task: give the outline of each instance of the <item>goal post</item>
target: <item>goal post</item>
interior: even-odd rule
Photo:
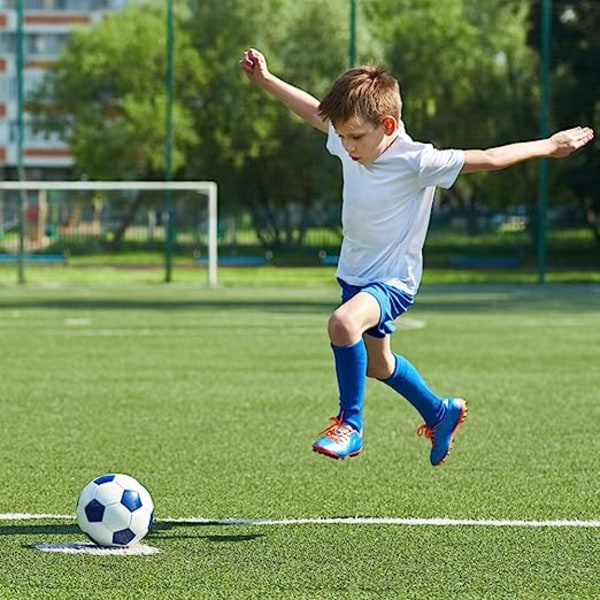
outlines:
[[[0,192],[5,191],[21,192],[19,205],[20,209],[19,221],[22,225],[24,204],[22,196],[23,192],[47,192],[68,191],[91,192],[105,191],[134,192],[138,191],[161,192],[177,191],[184,192],[195,192],[206,197],[208,210],[207,225],[207,278],[209,287],[217,287],[218,242],[217,201],[217,183],[210,181],[96,181],[91,180],[83,181],[40,181],[25,180],[21,181],[0,181]],[[20,239],[17,260],[19,267],[20,281],[22,278],[24,259],[24,246],[23,241],[24,227],[20,226],[19,235]]]

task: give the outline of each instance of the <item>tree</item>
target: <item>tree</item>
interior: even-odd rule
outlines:
[[[409,133],[418,139],[430,140],[440,147],[484,147],[537,136],[537,127],[535,103],[537,91],[535,54],[526,46],[528,0],[444,0],[442,11],[438,0],[364,0],[370,26],[380,32],[381,38],[389,41],[385,46],[385,62],[394,75],[399,78],[404,100],[404,115]],[[483,173],[459,179],[451,192],[453,201],[462,207],[471,209],[480,204],[498,207],[519,203],[534,203],[535,165],[528,164],[514,168],[500,177]],[[476,230],[471,221],[471,231]]]
[[[554,128],[570,127],[576,124],[592,126],[597,132],[600,128],[600,35],[600,4],[593,0],[580,0],[576,2],[564,0],[555,0],[553,4],[552,23],[552,117]],[[563,163],[553,166],[555,187],[560,189],[563,202],[576,202],[584,221],[591,229],[596,241],[600,243],[600,148],[596,144]],[[532,46],[539,47],[541,20],[541,2],[532,2],[530,19],[532,25],[529,41]]]
[[[36,115],[36,126],[41,129],[56,131],[70,144],[77,172],[92,179],[162,179],[165,167],[164,153],[166,92],[165,87],[165,11],[155,1],[142,10],[134,8],[114,13],[94,28],[82,28],[73,34],[56,64],[30,103],[29,109]],[[174,106],[175,136],[174,167],[179,170],[183,165],[186,150],[198,143],[192,124],[192,114],[205,73],[201,60],[191,47],[190,41],[181,25],[182,16],[177,22],[176,53],[178,57],[176,75],[177,94]]]
[[[248,83],[237,64],[243,49],[253,45],[266,52],[271,70],[319,97],[348,66],[349,0],[263,0],[176,0],[176,18],[175,177],[218,181],[221,214],[249,211],[259,236],[266,246],[299,245],[316,214],[328,214],[330,222],[338,224],[340,175],[338,162],[324,151],[324,137],[296,119],[285,107]],[[438,0],[360,0],[358,47],[361,62],[382,63],[400,79],[405,103],[404,114],[410,134],[443,147],[481,147],[537,136],[537,66],[535,53],[526,43],[529,0],[444,0],[443,12]],[[146,0],[110,17],[105,23],[74,36],[36,100],[39,126],[61,132],[72,148],[78,172],[91,178],[158,179],[164,174],[165,102],[165,17],[163,0]],[[470,209],[483,203],[496,207],[534,202],[536,183],[535,163],[515,167],[501,177],[481,174],[459,179],[452,192],[452,203]]]
[[[38,129],[57,132],[69,143],[75,163],[75,173],[95,180],[123,179],[127,180],[163,179],[165,170],[166,111],[167,95],[165,83],[166,59],[166,12],[161,2],[151,2],[111,15],[96,27],[77,30],[70,38],[59,59],[30,103],[29,110],[36,116],[35,124]],[[197,144],[198,139],[193,126],[192,111],[196,108],[198,93],[204,78],[204,67],[182,26],[184,15],[180,10],[178,14],[176,39],[177,68],[175,73],[177,93],[173,108],[174,130],[173,169],[180,170],[185,163],[186,153]],[[124,217],[113,234],[112,246],[118,245],[143,202],[148,200],[139,192],[134,201],[127,204]]]
[[[202,108],[196,114],[196,128],[202,140],[202,150],[188,163],[188,174],[218,180],[220,192],[220,205],[223,211],[235,212],[242,208],[250,212],[259,237],[267,247],[301,245],[305,231],[317,209],[336,214],[339,180],[338,165],[324,152],[324,137],[300,121],[276,101],[249,84],[237,64],[243,50],[250,46],[258,47],[267,54],[271,70],[318,96],[324,94],[329,82],[347,67],[348,5],[345,0],[324,3],[318,0],[274,0],[254,4],[243,0],[202,0],[191,4],[193,37],[199,52],[211,66],[208,85],[204,88]]]

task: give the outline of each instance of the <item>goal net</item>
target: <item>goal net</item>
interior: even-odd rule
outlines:
[[[217,255],[218,235],[217,212],[217,186],[215,182],[201,181],[0,181],[0,261],[18,263],[21,274],[27,262],[47,262],[58,261],[65,256],[102,254],[106,257],[128,252],[140,256],[163,253],[165,265],[165,280],[169,282],[173,256],[182,257],[192,265],[206,266],[208,286],[217,286]]]

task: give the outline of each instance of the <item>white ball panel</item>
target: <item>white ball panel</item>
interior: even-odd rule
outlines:
[[[105,506],[120,502],[123,492],[122,487],[113,481],[112,482],[108,482],[98,486],[95,495],[95,499]]]
[[[154,508],[153,501],[148,491],[144,486],[140,486],[138,490],[142,504],[142,507],[148,509],[150,514]]]
[[[104,525],[104,523],[91,523],[87,522],[85,528],[82,526],[82,530],[90,536],[95,543],[101,546],[113,546],[112,539],[113,532]]]
[[[148,532],[152,510],[148,510],[146,507],[142,507],[133,513],[132,514],[129,528],[136,534],[136,537],[141,537],[145,536]]]
[[[129,527],[131,519],[131,513],[127,508],[120,504],[111,504],[105,508],[103,519],[103,524],[112,531],[118,531]]]
[[[114,481],[120,485],[121,487],[125,489],[138,490],[141,485],[136,479],[128,475],[124,474],[116,474]]]
[[[77,521],[80,528],[85,531],[87,520],[87,516],[85,512],[85,508],[86,504],[79,502],[77,506],[76,513]]]
[[[81,505],[86,506],[94,497],[97,487],[98,487],[95,483],[91,482],[83,489],[79,497],[78,502],[78,506]]]

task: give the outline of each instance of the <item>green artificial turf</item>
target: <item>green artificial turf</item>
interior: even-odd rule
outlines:
[[[597,285],[424,285],[413,309],[399,320],[393,348],[411,359],[440,394],[466,396],[470,411],[447,464],[435,470],[428,464],[429,443],[413,434],[421,419],[408,404],[379,382],[367,382],[364,453],[352,460],[334,461],[310,452],[312,442],[337,408],[337,395],[325,322],[339,299],[335,285],[323,278],[281,276],[280,281],[232,281],[213,291],[198,283],[107,283],[3,284],[0,288],[0,332],[2,336],[2,376],[0,382],[0,457],[3,467],[0,513],[72,515],[79,491],[95,476],[114,471],[132,474],[148,486],[156,506],[156,526],[143,542],[161,550],[153,556],[86,556],[39,552],[35,545],[84,542],[74,518],[0,520],[0,598],[589,598],[600,597],[600,528],[358,523],[227,524],[230,519],[398,518],[543,521],[600,519],[598,474],[600,405],[600,290]]]

